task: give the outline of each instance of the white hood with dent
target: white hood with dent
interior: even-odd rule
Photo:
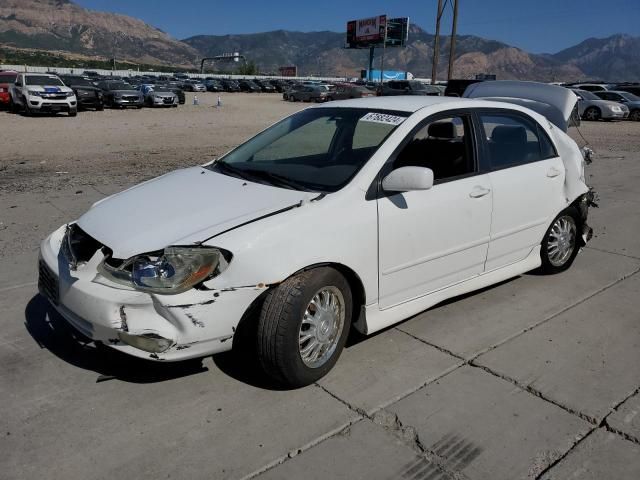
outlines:
[[[113,250],[114,258],[125,259],[140,254],[159,250],[171,245],[188,245],[197,243],[241,224],[294,205],[314,194],[255,183],[217,173],[201,167],[194,167],[173,172],[141,184],[102,200],[93,205],[77,222],[86,233]]]

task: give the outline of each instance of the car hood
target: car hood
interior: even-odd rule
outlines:
[[[159,250],[172,245],[188,245],[200,243],[211,237],[278,211],[292,207],[309,198],[314,193],[279,188],[247,181],[212,171],[201,166],[176,171],[138,185],[95,203],[76,223],[91,236],[112,250],[114,258],[125,259],[135,255]]]
[[[27,89],[32,91],[43,92],[47,93],[72,92],[70,88],[66,86],[48,85],[40,86],[42,85],[27,85]]]
[[[93,91],[99,91],[102,90],[96,87],[84,85],[75,85],[71,84],[70,86],[71,88],[76,90]]]
[[[134,90],[112,90],[109,92],[114,94],[131,95],[136,95],[140,96],[142,95],[140,91]]]

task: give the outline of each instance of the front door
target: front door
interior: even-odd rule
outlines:
[[[492,205],[492,195],[488,175],[479,173],[477,164],[470,115],[460,114],[428,120],[415,131],[410,140],[393,161],[393,168],[416,166],[431,168],[434,173],[434,186],[428,190],[383,195],[378,201],[379,247],[379,307],[386,309],[483,273],[488,247]]]

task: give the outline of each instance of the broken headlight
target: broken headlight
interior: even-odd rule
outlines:
[[[138,290],[159,294],[176,294],[184,292],[198,284],[220,273],[226,267],[228,263],[221,250],[211,247],[169,247],[160,252],[153,254],[140,255],[125,262],[119,267],[115,268],[103,262],[99,271],[105,276],[113,281],[131,286]]]

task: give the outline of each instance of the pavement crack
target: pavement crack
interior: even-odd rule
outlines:
[[[441,352],[451,356],[462,361],[466,363],[468,361],[464,357],[436,344],[430,342],[414,335],[406,331],[399,327],[395,327],[395,331],[396,330],[407,335],[412,338],[433,348]]]
[[[640,260],[640,257],[635,256],[607,250],[590,246],[585,246],[583,248],[601,252],[604,253],[620,256],[636,260]]]
[[[623,276],[585,297],[571,304],[552,314],[539,322],[535,323],[491,346],[481,350],[476,353],[469,358],[469,361],[474,361],[479,357],[519,337],[524,334],[545,324],[572,309],[576,307],[628,279],[632,277],[640,272],[640,268],[637,269]]]
[[[352,404],[341,398],[322,385],[318,383],[313,383],[318,387],[330,396],[338,401],[357,414],[362,417],[371,418],[364,409]]]
[[[583,435],[578,435],[575,440],[565,452],[559,456],[547,466],[536,475],[535,480],[540,480],[548,472],[561,462],[581,443],[596,431],[597,427],[593,426],[588,432]]]

